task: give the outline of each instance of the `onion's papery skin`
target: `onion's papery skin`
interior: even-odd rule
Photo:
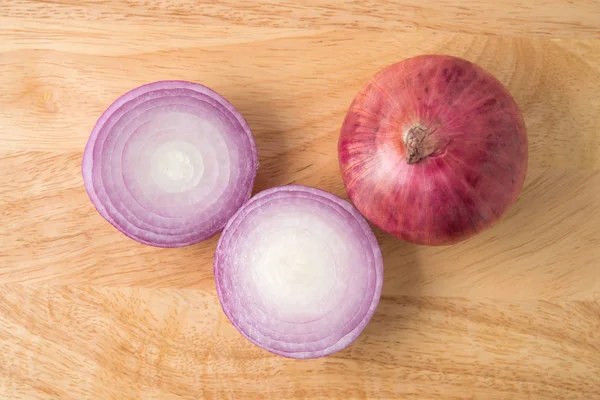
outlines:
[[[243,116],[222,96],[203,85],[191,82],[174,80],[155,82],[138,87],[124,94],[111,104],[98,120],[88,140],[82,160],[82,173],[87,193],[100,215],[125,235],[141,243],[158,247],[183,247],[205,240],[220,231],[228,220],[250,196],[258,168],[258,153],[251,130]],[[171,153],[183,154],[192,171],[189,187],[169,191],[159,185],[154,177],[173,167],[154,162],[164,147],[170,149]]]
[[[492,75],[474,63],[455,57],[443,55],[422,55],[396,63],[378,72],[358,93],[350,106],[342,126],[338,146],[339,161],[345,187],[351,201],[368,220],[391,235],[408,242],[427,245],[447,245],[459,242],[475,235],[497,222],[510,206],[515,203],[525,180],[528,160],[528,145],[525,122],[517,105],[506,88]]]
[[[322,357],[346,348],[358,337],[370,320],[380,300],[383,277],[383,263],[380,248],[368,223],[350,203],[328,192],[300,185],[288,185],[265,190],[255,195],[229,220],[222,233],[215,253],[214,270],[217,293],[224,312],[236,329],[252,343],[272,353],[290,358],[303,359]],[[325,263],[323,274],[332,279],[316,281],[311,278],[309,284],[301,283],[303,290],[292,292],[283,289],[284,300],[297,298],[312,305],[316,302],[320,307],[305,307],[296,303],[289,309],[274,296],[266,282],[272,275],[262,275],[256,272],[264,270],[260,261],[271,260],[274,252],[289,256],[290,264],[283,261],[275,263],[275,271],[285,275],[282,285],[297,282],[290,271],[299,261],[290,254],[306,248],[301,245],[307,236],[310,243],[327,249],[327,253],[318,253],[316,257]],[[288,247],[278,247],[277,238],[291,235],[295,239]],[[313,286],[326,286],[323,296],[308,297]],[[313,266],[313,271],[323,272],[318,265],[315,270],[314,264],[305,264]],[[316,255],[304,253],[309,258]],[[331,230],[331,235],[324,230]]]

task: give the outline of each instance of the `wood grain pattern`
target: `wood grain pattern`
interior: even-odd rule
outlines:
[[[600,399],[600,45],[600,6],[597,1],[508,2],[439,0],[425,3],[410,0],[350,2],[328,0],[244,2],[229,0],[216,3],[184,1],[44,1],[0,0],[0,295],[0,399],[286,399],[290,398],[531,399]],[[525,188],[516,206],[491,230],[456,246],[433,248],[403,244],[376,230],[386,260],[383,299],[373,320],[353,347],[325,359],[298,362],[271,355],[247,343],[229,324],[217,302],[212,273],[212,257],[217,238],[184,249],[159,249],[140,245],[121,235],[95,212],[84,190],[80,170],[83,147],[98,116],[118,95],[140,84],[159,79],[185,79],[203,83],[222,93],[245,115],[254,131],[261,156],[255,191],[292,182],[316,186],[345,197],[335,152],[339,128],[347,107],[361,85],[380,68],[406,57],[431,52],[460,55],[493,72],[509,89],[524,112],[529,131],[530,161]]]
[[[569,399],[594,398],[597,393],[600,370],[599,304],[595,302],[564,302],[476,300],[403,296],[384,298],[371,324],[350,349],[333,356],[301,363],[257,351],[251,344],[241,340],[218,308],[218,301],[211,292],[173,289],[106,288],[78,287],[33,288],[29,286],[11,285],[0,293],[0,322],[3,326],[0,365],[6,398],[65,399],[125,399],[262,398],[386,398],[495,399],[523,397]]]

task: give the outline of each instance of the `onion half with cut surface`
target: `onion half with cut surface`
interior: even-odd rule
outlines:
[[[127,236],[141,243],[161,247],[181,247],[202,241],[220,231],[228,220],[250,196],[258,167],[258,155],[254,139],[246,120],[229,102],[216,92],[200,84],[183,81],[159,81],[136,88],[119,97],[99,118],[89,138],[82,160],[82,173],[88,195],[101,216]]]
[[[370,320],[379,302],[383,279],[383,265],[381,251],[372,230],[366,221],[350,203],[332,194],[319,189],[298,185],[288,185],[262,191],[245,204],[228,222],[222,233],[215,253],[214,272],[218,296],[225,314],[240,333],[257,346],[276,354],[292,358],[317,358],[344,349],[358,337]]]

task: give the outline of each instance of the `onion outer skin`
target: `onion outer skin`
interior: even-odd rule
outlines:
[[[225,315],[238,331],[248,340],[255,345],[274,354],[289,358],[300,359],[308,359],[322,357],[344,349],[355,341],[369,322],[379,303],[383,281],[383,260],[378,243],[368,223],[350,203],[326,191],[297,184],[291,184],[285,186],[270,188],[255,195],[229,220],[222,233],[215,253],[214,266],[215,283],[219,300]],[[357,238],[372,259],[372,263],[356,268],[365,268],[361,272],[368,270],[374,280],[368,282],[369,297],[360,298],[361,307],[364,311],[359,320],[343,326],[349,331],[338,340],[322,349],[288,351],[276,347],[286,346],[286,342],[274,343],[278,346],[268,345],[263,341],[257,339],[254,331],[269,330],[259,323],[245,327],[239,321],[247,321],[248,317],[245,311],[239,309],[241,304],[252,303],[251,299],[237,298],[241,287],[233,288],[227,282],[233,269],[231,259],[239,254],[231,254],[237,247],[235,240],[237,229],[244,229],[245,221],[254,213],[268,210],[273,202],[279,201],[293,205],[297,196],[305,201],[322,202],[327,207],[331,206],[346,213],[344,217],[346,221],[360,227],[360,237]],[[287,336],[294,337],[300,335],[295,333],[294,329],[302,324],[294,325],[294,322],[281,322],[288,325],[289,332],[278,331],[274,333],[276,338]],[[340,332],[331,332],[324,329],[316,333],[324,332],[325,340]],[[306,344],[297,338],[291,345],[302,347]],[[325,320],[328,316],[317,318],[315,323]],[[327,315],[333,320],[337,317],[331,313]],[[247,235],[240,240],[252,240]],[[340,323],[348,323],[343,319]],[[276,211],[278,206],[272,206]],[[352,318],[358,318],[356,313]],[[249,310],[254,310],[253,305]]]
[[[88,196],[100,215],[118,230],[128,237],[140,243],[157,247],[171,248],[188,246],[206,240],[220,231],[233,213],[246,201],[250,198],[258,166],[258,153],[252,132],[245,118],[222,96],[213,90],[199,83],[179,80],[166,80],[149,83],[135,88],[121,95],[102,113],[95,125],[86,145],[82,160],[82,175]],[[132,197],[126,182],[124,190],[107,191],[103,181],[103,176],[98,170],[112,167],[103,166],[102,147],[110,140],[117,143],[120,137],[109,130],[123,121],[135,121],[137,108],[149,107],[148,114],[153,110],[152,105],[163,100],[163,109],[172,105],[168,103],[170,98],[177,99],[173,107],[178,111],[177,107],[186,108],[208,116],[206,121],[225,121],[229,131],[220,136],[236,143],[235,148],[229,145],[230,156],[234,148],[239,154],[239,159],[244,161],[242,170],[237,171],[242,178],[238,181],[236,189],[231,189],[237,182],[229,182],[230,190],[234,195],[222,200],[224,205],[212,219],[199,224],[194,224],[196,214],[185,214],[167,217],[149,212],[147,221],[140,217],[137,223],[151,225],[151,230],[137,227],[134,222],[129,221],[129,211],[126,205],[134,205],[139,208],[139,198]],[[125,147],[142,127],[138,126],[132,134],[130,130],[118,134],[129,134]],[[124,147],[121,151],[121,164],[116,170],[121,179],[125,179],[122,173]],[[158,218],[163,226],[153,227],[150,221]],[[164,210],[169,209],[169,204],[164,204]],[[122,196],[128,197],[126,201],[122,201]],[[115,177],[113,168],[110,176]],[[161,232],[153,232],[155,227]],[[124,208],[127,215],[122,214]]]
[[[338,143],[339,164],[348,196],[360,212],[372,223],[393,236],[408,242],[425,245],[451,245],[470,238],[495,224],[517,199],[526,177],[528,158],[528,143],[525,122],[517,104],[502,83],[478,65],[456,57],[444,55],[422,55],[403,60],[379,71],[363,86],[352,102],[343,122]]]

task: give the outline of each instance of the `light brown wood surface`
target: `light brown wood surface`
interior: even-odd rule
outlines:
[[[348,399],[356,398],[443,399],[600,399],[600,44],[600,3],[596,0],[504,1],[324,0],[200,1],[0,1],[0,399]],[[350,348],[323,359],[296,361],[278,357],[252,346],[235,331],[220,309],[212,277],[212,258],[217,238],[183,249],[160,249],[137,244],[112,228],[93,208],[84,189],[80,169],[83,147],[98,116],[120,94],[140,84],[163,79],[186,79],[206,84],[227,97],[247,117],[257,140],[261,163],[254,191],[292,182],[320,187],[346,198],[337,164],[336,141],[343,115],[359,88],[375,71],[405,57],[432,52],[458,55],[481,64],[505,83],[523,111],[529,131],[530,161],[526,183],[519,201],[495,227],[457,246],[432,248],[404,244],[376,230],[385,258],[385,282],[380,306],[366,330]]]

